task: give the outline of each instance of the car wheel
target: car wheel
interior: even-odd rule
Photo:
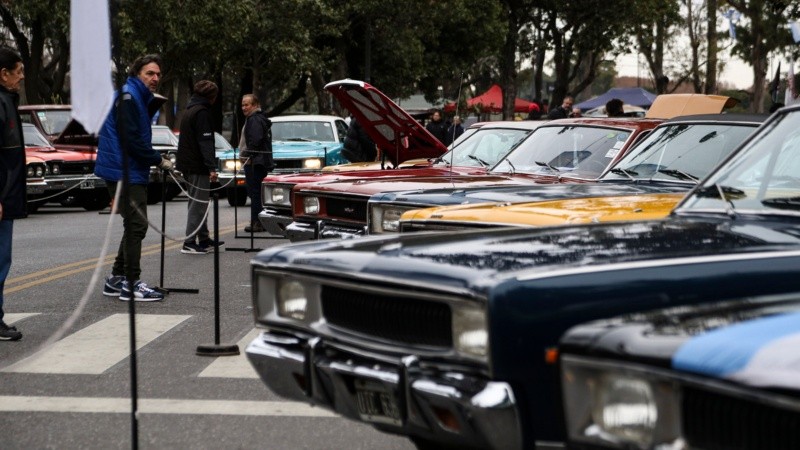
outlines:
[[[230,206],[243,206],[246,204],[248,197],[245,188],[229,188],[227,191],[227,201]]]

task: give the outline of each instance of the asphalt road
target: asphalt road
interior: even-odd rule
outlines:
[[[29,218],[15,222],[14,257],[11,273],[5,288],[6,321],[14,323],[25,335],[20,342],[0,342],[0,447],[4,449],[99,449],[132,448],[131,380],[128,303],[102,295],[102,279],[109,273],[121,234],[121,219],[115,216],[110,233],[110,247],[97,274],[98,284],[92,283],[111,215],[46,205]],[[290,402],[271,393],[261,382],[243,355],[245,345],[255,336],[250,298],[249,262],[255,253],[227,250],[219,252],[221,344],[238,344],[242,355],[223,357],[196,356],[197,346],[214,343],[214,255],[181,255],[179,242],[165,240],[164,288],[200,289],[198,294],[172,292],[163,303],[135,303],[137,332],[138,444],[141,449],[410,449],[414,446],[404,438],[388,435],[305,404]],[[161,236],[151,228],[143,246],[143,279],[152,285],[160,285]],[[234,209],[222,200],[219,207],[220,239],[226,242],[225,248],[251,248],[250,239],[235,239]],[[185,233],[186,201],[181,197],[167,204],[166,234],[178,238]],[[151,222],[161,226],[161,203],[148,208]],[[253,245],[261,248],[288,243],[277,239],[257,239]],[[240,231],[247,219],[249,206],[238,208]]]

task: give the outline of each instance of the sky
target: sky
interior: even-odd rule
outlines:
[[[719,81],[728,83],[739,89],[747,89],[752,86],[753,78],[752,67],[746,64],[738,58],[731,55],[723,51],[717,56],[727,62],[725,68],[719,75]],[[617,60],[617,71],[620,76],[637,76],[637,58],[635,54],[633,55],[624,55]],[[639,76],[643,78],[649,77],[649,73],[644,58],[640,58],[641,67],[639,71]],[[784,61],[781,67],[781,71],[784,77],[788,69],[788,62]],[[772,79],[776,66],[770,65],[768,72],[768,79]]]

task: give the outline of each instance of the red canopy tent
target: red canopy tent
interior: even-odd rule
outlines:
[[[495,84],[490,87],[487,91],[480,95],[467,100],[467,107],[472,110],[479,108],[480,113],[498,113],[502,112],[503,99],[502,96],[502,90],[499,85]],[[533,103],[523,99],[515,98],[514,112],[523,113],[529,112],[529,107]],[[445,105],[444,110],[447,112],[454,112],[457,105],[453,102]]]

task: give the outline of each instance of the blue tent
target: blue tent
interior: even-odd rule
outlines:
[[[623,101],[623,103],[646,108],[650,106],[656,97],[656,95],[651,93],[644,89],[638,88],[613,88],[601,95],[577,104],[573,106],[584,111],[604,105],[611,99],[617,98]]]

